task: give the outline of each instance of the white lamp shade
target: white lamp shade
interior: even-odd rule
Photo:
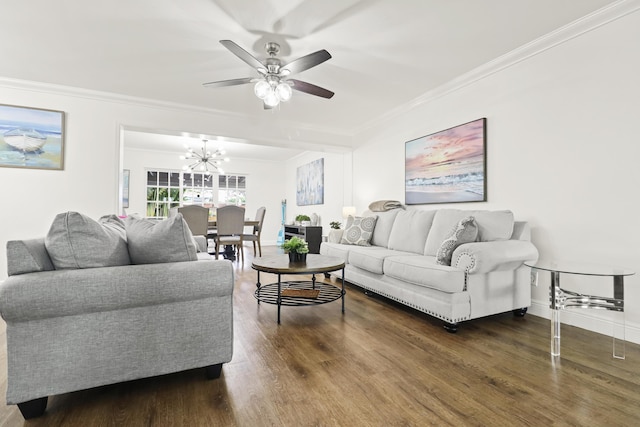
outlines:
[[[352,206],[344,206],[342,209],[342,214],[343,218],[348,218],[349,215],[354,216],[356,215],[356,207]]]

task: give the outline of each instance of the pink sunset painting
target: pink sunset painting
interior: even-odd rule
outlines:
[[[486,201],[485,160],[486,128],[486,119],[483,118],[407,142],[405,148],[405,204],[415,204],[469,202]]]

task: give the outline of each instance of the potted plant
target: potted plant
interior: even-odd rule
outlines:
[[[295,219],[300,225],[305,226],[309,226],[311,223],[311,219],[308,215],[300,214],[298,215],[297,215]]]
[[[289,239],[285,240],[281,247],[283,248],[285,252],[289,255],[290,262],[306,262],[306,256],[309,251],[308,247],[308,243],[304,240],[296,236],[294,236]]]
[[[343,231],[341,228],[341,223],[337,221],[333,221],[331,222],[330,223],[330,228],[329,233],[327,237],[327,241],[331,243],[340,243],[342,237]]]

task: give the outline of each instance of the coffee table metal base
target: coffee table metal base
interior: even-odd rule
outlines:
[[[260,275],[258,271],[258,281],[254,297],[260,302],[277,305],[277,323],[280,324],[280,310],[281,306],[303,306],[320,305],[342,299],[342,313],[344,314],[345,310],[344,303],[344,296],[346,292],[344,289],[344,280],[341,288],[328,283],[316,281],[315,274],[311,280],[287,281],[281,281],[278,274],[278,282],[262,285],[259,281]],[[301,296],[283,296],[282,291],[286,289],[299,290],[319,290],[318,296],[314,298]]]
[[[260,302],[272,304],[278,304],[278,297],[280,296],[279,304],[285,306],[297,306],[318,305],[332,302],[340,298],[344,295],[344,291],[333,285],[321,282],[303,281],[286,281],[281,283],[281,291],[278,291],[278,283],[267,284],[256,290],[254,296]],[[298,296],[288,297],[290,296],[281,296],[282,290],[286,289],[303,290],[311,290],[315,289],[320,291],[317,298]]]

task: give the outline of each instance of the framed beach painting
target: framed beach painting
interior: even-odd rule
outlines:
[[[64,150],[64,112],[44,109],[0,104],[0,167],[26,168],[59,170],[63,170]]]
[[[486,201],[486,119],[482,118],[406,142],[405,147],[405,203],[409,205],[443,203],[476,202]]]
[[[298,206],[324,204],[324,157],[297,168],[296,201]]]

